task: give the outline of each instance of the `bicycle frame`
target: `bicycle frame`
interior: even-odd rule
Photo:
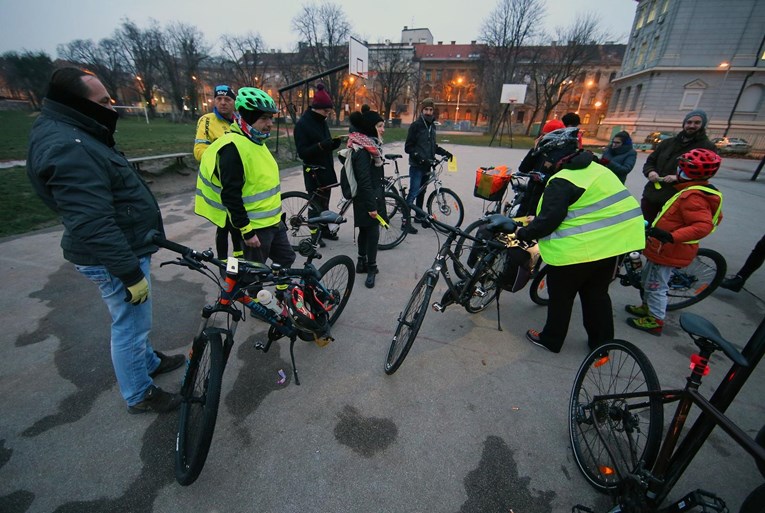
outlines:
[[[399,194],[402,198],[406,199],[407,193],[407,188],[403,184],[403,179],[411,177],[408,175],[401,175],[398,165],[397,158],[392,158],[390,155],[385,157],[394,162],[394,176],[386,178],[385,192],[393,190]],[[440,177],[446,157],[439,158],[431,167],[431,171],[428,178],[420,187],[417,192],[417,196],[424,191],[430,183],[434,184],[434,188],[437,194],[443,185]]]

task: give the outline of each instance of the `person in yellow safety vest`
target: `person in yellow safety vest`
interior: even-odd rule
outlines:
[[[199,163],[203,154],[213,142],[225,134],[231,131],[231,125],[234,119],[236,93],[229,85],[218,85],[214,87],[213,112],[201,116],[198,121],[193,152],[194,157]],[[225,260],[228,255],[228,239],[230,233],[233,247],[232,256],[241,258],[243,254],[239,234],[229,222],[227,226],[217,228],[215,242],[218,259]]]
[[[573,127],[556,130],[545,135],[539,145],[541,151],[564,156],[549,167],[554,173],[547,184],[537,209],[537,214],[526,227],[519,228],[515,233],[518,238],[525,241],[537,239],[542,258],[548,265],[548,279],[549,301],[546,324],[541,332],[531,329],[527,331],[526,338],[534,344],[555,353],[560,352],[567,333],[575,296],[579,295],[582,307],[583,323],[588,336],[588,345],[592,349],[614,337],[613,311],[608,289],[614,277],[619,259],[625,253],[643,249],[645,242],[644,222],[638,202],[610,170],[596,162],[592,152],[578,150],[578,129]]]
[[[239,90],[235,103],[236,111],[232,131],[217,139],[202,156],[197,182],[195,213],[206,218],[219,227],[225,226],[228,220],[238,230],[244,245],[244,257],[248,260],[265,263],[268,258],[285,267],[291,266],[296,257],[289,242],[285,225],[281,220],[282,215],[279,172],[278,165],[265,144],[273,124],[273,116],[277,109],[273,99],[259,88],[245,87]]]
[[[711,233],[722,220],[722,194],[708,180],[714,176],[720,167],[721,159],[717,153],[709,149],[697,148],[683,154],[678,158],[677,179],[673,186],[678,192],[665,203],[649,229],[644,254],[647,262],[642,271],[643,301],[641,305],[626,305],[626,311],[638,317],[627,319],[627,324],[636,329],[660,336],[663,329],[667,305],[667,297],[672,270],[689,265],[698,254],[698,241]]]

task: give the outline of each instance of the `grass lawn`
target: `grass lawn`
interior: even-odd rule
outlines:
[[[196,123],[174,123],[167,119],[156,119],[147,124],[144,118],[131,116],[119,120],[115,136],[119,149],[129,157],[149,156],[161,154],[192,151]],[[22,167],[2,169],[5,186],[0,196],[0,238],[56,224],[59,220],[35,195],[26,177],[26,169]],[[27,155],[28,136],[37,113],[13,111],[0,111],[0,133],[3,143],[0,147],[0,160],[25,160]],[[477,135],[448,133],[439,135],[440,143],[488,146],[491,137],[490,133]],[[293,125],[288,125],[289,136],[283,131],[279,143],[280,166],[293,166],[299,163],[295,159],[294,144],[291,138]],[[385,143],[405,141],[408,127],[386,128]],[[514,148],[529,148],[533,143],[532,138],[514,135]],[[331,126],[332,135],[347,134],[347,127]],[[267,143],[273,150],[277,139],[272,136]],[[506,134],[503,138],[503,146],[509,146],[509,139]]]

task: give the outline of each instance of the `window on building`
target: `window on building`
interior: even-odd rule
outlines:
[[[624,96],[622,100],[621,109],[619,110],[626,111],[627,109],[628,103],[630,96],[631,90],[631,86],[625,89]]]
[[[601,125],[605,117],[605,114],[600,114],[598,117],[597,121],[597,125]]]
[[[524,123],[525,115],[525,111],[521,110],[516,113],[516,123],[520,123],[518,124]]]
[[[686,89],[683,96],[679,109],[682,110],[695,110],[699,103],[702,96],[703,91],[700,89]]]
[[[428,83],[429,82],[432,80],[432,75],[430,70],[427,70],[425,73],[425,79]]]
[[[659,43],[660,38],[658,36],[656,37],[655,37],[652,44],[647,58],[647,62],[650,63],[654,61],[656,57],[658,51]]]
[[[634,95],[633,96],[630,108],[629,110],[631,111],[635,111],[637,109],[638,103],[642,90],[642,84],[640,84],[636,86]]]
[[[635,66],[638,67],[643,65],[645,58],[647,50],[647,42],[644,41],[640,46],[640,48],[637,54],[635,61]]]
[[[653,21],[656,17],[657,7],[657,2],[656,0],[652,0],[649,6],[648,7],[648,13],[646,21],[646,23],[649,23]]]
[[[736,111],[737,112],[755,113],[759,111],[765,97],[765,86],[758,84],[748,86],[742,93]]]
[[[661,10],[661,14],[665,14],[668,11],[669,7],[670,0],[664,0]]]
[[[646,11],[647,9],[645,8],[637,12],[636,17],[637,21],[635,27],[636,30],[641,28],[643,26],[645,18]]]
[[[586,115],[585,113],[583,120],[583,124],[586,125],[590,123],[591,116],[588,112]]]
[[[595,74],[593,80],[595,86],[599,85],[601,78],[602,74],[600,70],[597,70]]]
[[[442,80],[443,72],[443,70],[439,69],[437,70],[436,71],[436,81],[438,81]]]
[[[617,112],[618,110],[619,103],[621,94],[621,89],[617,89],[614,94],[613,100],[610,105],[610,110],[613,112]]]
[[[611,72],[609,76],[609,83],[611,82],[616,78],[617,72]]]

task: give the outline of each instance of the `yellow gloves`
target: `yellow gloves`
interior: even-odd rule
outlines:
[[[143,304],[149,297],[149,285],[147,279],[144,277],[137,283],[126,288],[126,295],[125,302],[129,302],[135,305]]]

